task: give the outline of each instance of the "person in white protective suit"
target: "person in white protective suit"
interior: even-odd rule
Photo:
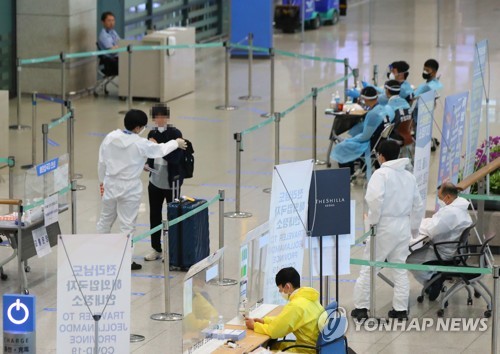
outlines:
[[[376,249],[376,261],[385,261],[397,263],[405,263],[409,250],[408,246],[413,230],[417,231],[423,212],[423,205],[417,185],[416,178],[404,168],[409,162],[409,158],[398,158],[400,150],[398,143],[392,140],[386,140],[380,144],[377,155],[381,168],[375,171],[368,183],[365,199],[368,206],[368,222],[376,227],[375,245]],[[409,282],[406,270],[402,269],[393,269],[394,292],[393,299],[393,308],[387,315],[391,318],[403,319],[408,317]],[[362,266],[354,290],[354,301],[355,309],[351,312],[351,316],[359,321],[368,318],[370,291],[370,267]],[[365,249],[365,258],[369,260],[370,240]]]
[[[463,231],[473,223],[468,211],[467,212],[470,202],[463,198],[458,196],[458,190],[456,186],[449,182],[445,182],[440,187],[438,191],[439,209],[432,217],[423,219],[419,229],[419,235],[425,239],[429,238],[434,242],[455,242],[459,240]],[[420,248],[412,252],[407,259],[406,263],[417,264],[424,264],[424,263],[437,260],[434,247],[427,243]],[[457,244],[435,246],[443,260],[451,260],[455,254],[457,249]],[[429,300],[433,301],[438,297],[443,285],[444,279],[440,279],[432,283],[429,289]],[[435,274],[435,272],[425,271],[411,271],[417,281],[424,284],[430,280]]]
[[[125,130],[118,129],[111,132],[105,137],[100,147],[98,162],[98,177],[101,184],[102,206],[100,217],[97,223],[97,233],[110,233],[113,224],[118,216],[120,224],[120,232],[127,234],[133,234],[140,204],[143,186],[140,177],[147,158],[157,158],[165,156],[178,148],[186,149],[186,142],[182,139],[171,140],[167,143],[159,144],[153,139],[148,140],[140,136],[144,132],[148,119],[146,114],[142,111],[132,109],[126,113],[124,120]],[[132,265],[132,270],[137,270],[143,267],[135,262]]]

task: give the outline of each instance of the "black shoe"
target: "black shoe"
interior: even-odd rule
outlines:
[[[391,309],[388,313],[388,317],[394,319],[403,320],[407,320],[408,318],[408,312],[406,311],[397,311],[393,309]]]
[[[361,309],[356,308],[351,311],[351,317],[352,317],[358,321],[362,321],[368,319],[368,309],[364,308],[359,308]]]
[[[435,301],[439,296],[443,286],[444,280],[440,275],[435,275],[440,278],[434,282],[429,288],[429,300],[431,301]]]
[[[132,262],[131,266],[131,270],[138,270],[142,269],[142,265],[135,263],[137,262]]]

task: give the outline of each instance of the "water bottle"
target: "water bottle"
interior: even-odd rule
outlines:
[[[245,318],[248,318],[248,309],[247,305],[248,303],[246,298],[245,298],[239,302],[239,314],[241,318],[241,319],[245,320]]]
[[[224,322],[222,314],[221,316],[220,314],[218,318],[217,331],[217,339],[222,340],[224,340]]]
[[[334,98],[337,105],[340,103],[340,98],[339,91],[336,91]]]
[[[332,94],[330,104],[330,108],[335,111],[337,107],[337,103],[336,101],[335,94]]]

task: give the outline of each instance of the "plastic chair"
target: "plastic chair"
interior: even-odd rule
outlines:
[[[349,353],[348,343],[347,339],[344,334],[338,337],[323,336],[323,328],[321,328],[320,333],[315,346],[299,345],[293,345],[281,350],[285,352],[293,348],[304,349],[313,349],[319,354],[327,354],[334,353],[338,354],[345,353]],[[329,315],[333,312],[337,310],[338,306],[336,301],[332,301],[325,309]],[[345,323],[340,322],[340,325],[346,325],[347,319],[343,316],[342,320],[345,319]],[[325,323],[325,328],[327,327]]]
[[[115,85],[113,86],[118,87],[116,83],[112,81],[118,76],[109,71],[107,63],[108,58],[104,55],[99,55],[98,57],[99,61],[97,70],[98,78],[96,85],[92,89],[94,97],[99,97],[99,92],[103,92],[106,96],[109,92],[107,89],[107,85],[110,84]],[[96,41],[96,46],[98,50],[102,50],[97,42]]]

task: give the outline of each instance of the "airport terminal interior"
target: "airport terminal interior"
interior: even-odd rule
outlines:
[[[275,49],[318,57],[348,58],[351,68],[359,68],[360,79],[372,83],[374,64],[379,68],[379,85],[385,81],[387,64],[403,59],[410,64],[409,82],[417,87],[422,81],[423,62],[432,57],[439,62],[440,81],[444,87],[437,102],[434,117],[433,136],[440,139],[445,96],[471,90],[474,57],[477,42],[487,38],[489,45],[486,92],[489,96],[489,110],[483,113],[479,134],[479,142],[485,139],[487,118],[491,137],[500,135],[500,114],[496,104],[500,85],[495,79],[500,71],[500,45],[497,40],[500,3],[496,0],[469,1],[465,0],[374,0],[350,2],[345,16],[335,25],[312,30],[290,34],[275,30],[273,37]],[[194,92],[168,102],[172,123],[194,145],[195,166],[194,177],[184,181],[182,195],[209,200],[221,190],[225,191],[225,211],[235,210],[236,146],[233,134],[264,121],[261,115],[270,110],[270,59],[254,59],[252,94],[262,99],[247,101],[238,98],[248,94],[248,62],[246,58],[231,58],[229,67],[230,81],[229,103],[239,108],[233,111],[215,110],[216,106],[224,104],[224,48],[196,48]],[[123,117],[128,105],[116,87],[108,85],[109,94],[96,97],[90,92],[70,96],[75,113],[75,172],[83,176],[77,183],[87,188],[77,191],[77,230],[79,234],[95,234],[101,206],[97,168],[99,147],[105,135],[115,129],[123,129]],[[225,248],[224,253],[225,277],[239,279],[240,246],[247,232],[268,220],[271,195],[262,191],[271,186],[274,158],[274,123],[245,135],[241,160],[241,210],[253,214],[247,218],[224,218]],[[150,315],[164,310],[163,264],[161,260],[144,262],[144,256],[152,250],[148,238],[136,243],[132,260],[142,265],[142,269],[131,272],[131,333],[144,335],[145,341],[129,344],[132,353],[182,353],[182,321],[166,322],[150,320]],[[357,331],[349,315],[349,327],[346,334],[350,347],[357,353],[488,353],[491,347],[491,317],[486,331]],[[344,77],[344,63],[323,62],[277,55],[275,62],[275,112],[282,112],[316,88]],[[36,295],[37,353],[56,353],[57,289],[57,256],[61,249],[59,245],[43,258],[34,257],[29,260],[31,271],[27,274],[30,294]],[[312,159],[312,102],[308,100],[280,121],[280,163]],[[343,94],[344,87],[342,83],[320,93],[317,100],[317,159],[326,160],[332,116],[323,114],[336,90]],[[19,167],[31,162],[31,130],[8,130],[9,150],[1,153],[5,157],[11,155],[16,159],[15,176],[21,176],[24,171]],[[482,318],[486,307],[484,299],[475,299],[472,305],[467,305],[467,292],[463,289],[450,299],[444,317]],[[409,305],[409,318],[437,318],[438,302],[416,302],[422,286],[409,274],[411,287]],[[353,290],[361,267],[351,264],[350,273],[339,278],[339,305],[349,313],[353,308]],[[426,207],[430,213],[434,209],[441,144],[431,155]],[[364,232],[363,213],[364,183],[351,183],[351,198],[356,201],[355,234],[358,239]],[[384,317],[392,307],[392,288],[379,278],[376,285],[376,313]],[[182,313],[184,272],[172,271],[170,292],[172,311]],[[147,188],[148,178],[146,171],[142,177],[144,189],[135,231],[137,236],[150,229]],[[49,158],[66,153],[66,125],[61,125],[50,131]],[[41,99],[37,105],[38,126],[61,116],[61,106]],[[0,282],[1,293],[19,292],[17,261],[10,261],[3,268],[9,279]],[[210,252],[216,252],[219,244],[219,210],[216,202],[209,210],[210,234]],[[220,290],[225,304],[237,313],[239,287],[227,286]],[[23,92],[21,124],[31,125],[31,92]],[[71,234],[71,213],[60,214],[60,226],[63,234]],[[154,101],[134,99],[130,107],[149,113]],[[17,124],[17,98],[9,99],[9,124]],[[50,50],[31,57],[58,55],[61,49],[51,43],[45,43]],[[366,245],[362,243],[351,248],[351,257],[361,259]],[[2,169],[1,198],[7,198],[7,169]],[[37,125],[37,163],[42,159],[41,131]],[[303,285],[309,286],[309,267],[306,261],[301,272]],[[53,80],[59,88],[60,70],[54,70],[42,80]],[[4,239],[0,252],[0,260],[8,256],[11,251]],[[330,276],[330,297],[335,297],[335,278]],[[438,47],[437,3],[441,5]],[[487,286],[492,290],[493,282],[490,274],[484,277]],[[326,165],[317,165],[315,169],[326,169]],[[312,286],[320,288],[316,277]],[[112,231],[119,232],[117,222]],[[391,270],[384,270],[390,279]],[[47,93],[58,96],[59,91]],[[120,84],[120,75],[114,81]]]

